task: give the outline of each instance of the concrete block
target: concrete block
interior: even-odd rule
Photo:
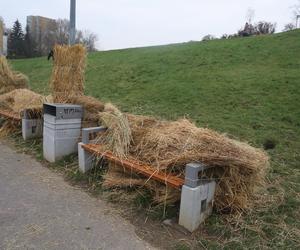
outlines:
[[[28,139],[38,138],[42,137],[43,133],[43,120],[41,119],[24,119],[23,117],[22,122],[22,135],[24,140],[30,140]]]
[[[180,213],[179,220],[179,224],[191,232],[194,232],[206,218],[210,215],[212,211],[213,203],[215,188],[216,183],[213,181],[206,183],[197,187],[190,187],[184,184],[182,188],[181,198]]]
[[[185,185],[189,186],[190,187],[196,187],[208,181],[201,179],[200,180],[198,176],[199,174],[200,173],[211,167],[200,163],[190,163],[186,165],[185,178]]]
[[[50,162],[55,162],[65,156],[69,155],[78,151],[78,143],[80,138],[81,130],[81,119],[57,119],[56,117],[46,114],[44,116],[43,145],[44,158]]]
[[[84,144],[88,144],[90,141],[90,134],[94,133],[103,132],[107,130],[107,128],[103,127],[93,127],[91,128],[83,128],[82,131],[82,141]]]
[[[67,156],[74,153],[77,153],[78,148],[77,146],[79,139],[80,138],[61,138],[63,139],[53,137],[48,135],[47,133],[44,133],[43,138],[43,150],[44,158],[48,161],[53,163],[61,159],[65,156]]]
[[[85,173],[91,169],[92,169],[93,165],[94,156],[90,153],[86,151],[82,148],[82,145],[84,145],[84,143],[78,143],[78,154],[79,166],[79,170],[83,173]]]

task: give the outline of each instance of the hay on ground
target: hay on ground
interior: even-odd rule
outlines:
[[[0,95],[6,93],[15,89],[23,88],[27,88],[28,79],[25,75],[19,72],[13,71],[8,63],[6,58],[4,56],[0,56]]]
[[[86,64],[86,51],[85,47],[81,45],[67,46],[61,46],[57,45],[54,49],[54,64],[52,72],[51,81],[50,85],[55,103],[69,103],[69,98],[71,97],[82,96],[84,93],[84,75]]]
[[[185,165],[191,162],[200,162],[213,167],[203,173],[205,174],[199,178],[207,178],[216,180],[217,184],[215,199],[215,206],[219,211],[228,212],[234,212],[241,211],[248,208],[255,196],[257,189],[264,185],[264,180],[268,166],[268,155],[262,150],[254,148],[247,144],[229,138],[225,135],[223,135],[209,129],[199,128],[189,121],[185,119],[171,122],[169,121],[160,121],[150,117],[127,115],[130,129],[126,128],[126,133],[131,136],[130,145],[119,140],[120,134],[120,126],[114,125],[124,122],[116,121],[122,115],[118,114],[113,121],[107,123],[112,125],[109,133],[99,135],[100,138],[99,143],[106,143],[110,146],[117,142],[119,148],[123,147],[123,152],[128,152],[127,156],[133,157],[142,163],[178,176],[184,178]],[[166,187],[158,186],[154,187],[152,182],[148,182],[144,185],[152,190],[156,190],[154,199],[157,201],[172,201],[179,200],[180,196],[179,192],[169,192]],[[113,183],[111,175],[109,182]]]
[[[109,166],[108,171],[105,176],[105,181],[104,181],[102,186],[105,188],[125,188],[129,187],[130,188],[139,186],[143,186],[145,183],[145,179],[141,178],[133,173],[130,173],[123,168],[113,163],[109,163]]]
[[[74,104],[80,105],[84,108],[83,125],[85,125],[89,124],[89,126],[98,126],[99,124],[99,120],[98,113],[104,111],[104,105],[102,102],[95,98],[88,96],[74,96],[69,98],[69,103]]]
[[[107,189],[138,188],[147,188],[151,192],[153,201],[158,204],[167,202],[168,204],[177,202],[180,195],[180,191],[172,188],[167,188],[162,184],[158,182],[151,179],[148,179],[145,177],[137,175],[136,173],[122,167],[113,163],[109,163],[109,167],[107,172],[104,177],[104,181],[102,187]]]
[[[41,114],[42,112],[43,103],[47,100],[46,99],[45,97],[30,90],[26,89],[17,89],[2,95],[0,95],[0,108],[6,111],[11,112],[17,115],[21,115],[22,112],[26,109],[31,110],[33,116],[34,115]]]

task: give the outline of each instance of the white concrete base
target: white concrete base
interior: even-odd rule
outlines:
[[[43,154],[45,159],[49,162],[53,163],[57,161],[62,159],[64,157],[70,155],[74,153],[77,153],[77,144],[79,139],[77,138],[72,138],[56,139],[44,133],[43,138]]]
[[[28,139],[38,138],[42,137],[43,133],[43,120],[41,119],[22,119],[22,135],[24,140],[30,140]]]
[[[85,173],[91,169],[92,169],[93,165],[93,160],[94,158],[92,154],[86,151],[82,148],[83,143],[78,143],[78,154],[79,168],[80,172]]]
[[[77,153],[78,147],[78,143],[80,139],[81,131],[81,119],[71,119],[61,120],[49,115],[44,115],[43,140],[43,149],[44,157],[47,161],[51,162],[55,162],[60,159],[73,153]]]
[[[216,183],[212,181],[201,185],[195,188],[193,188],[183,185],[182,189],[181,198],[180,213],[179,220],[179,224],[191,232],[194,232],[200,225],[212,212],[213,202]]]

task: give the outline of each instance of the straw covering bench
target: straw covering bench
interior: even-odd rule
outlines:
[[[122,159],[116,156],[110,151],[105,150],[103,146],[93,143],[93,136],[100,132],[104,132],[108,129],[104,127],[97,127],[82,129],[82,141],[78,145],[79,168],[81,172],[85,173],[91,169],[94,165],[94,158],[99,157],[109,162],[123,167],[137,174],[159,182],[165,185],[176,189],[181,190],[181,202],[180,209],[179,224],[192,232],[196,230],[199,226],[212,212],[216,182],[212,180],[206,180],[199,179],[199,173],[204,171],[210,166],[206,166],[200,163],[191,163],[186,165],[185,178],[180,178],[174,175],[153,168],[133,159]]]

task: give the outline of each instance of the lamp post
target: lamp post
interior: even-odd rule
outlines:
[[[70,5],[70,20],[69,41],[69,45],[73,45],[75,44],[76,28],[76,0],[71,0]]]

